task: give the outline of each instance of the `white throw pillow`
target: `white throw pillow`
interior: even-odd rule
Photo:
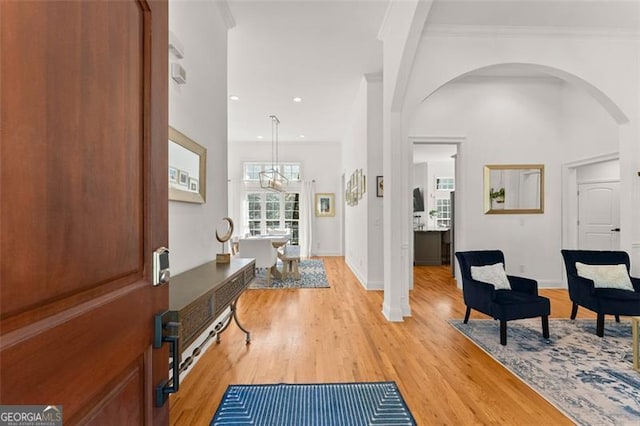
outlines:
[[[625,290],[634,291],[634,288],[630,280],[625,264],[609,265],[598,265],[584,264],[580,262],[575,263],[578,275],[581,277],[593,280],[595,288],[613,288]]]
[[[503,263],[500,262],[492,265],[478,266],[471,266],[471,275],[474,280],[492,284],[496,290],[503,289],[512,290],[506,274]]]

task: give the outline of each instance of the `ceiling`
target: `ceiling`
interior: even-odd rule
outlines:
[[[389,0],[227,0],[236,25],[229,32],[228,57],[228,93],[240,99],[228,102],[228,129],[230,142],[259,140],[260,135],[265,143],[271,143],[271,121],[268,115],[276,115],[280,119],[279,140],[283,142],[339,142],[345,133],[362,74],[380,72],[382,68],[382,46],[377,37]],[[486,26],[571,29],[605,31],[633,31],[636,35],[640,27],[640,0],[502,0],[498,1],[478,0],[435,0],[425,28],[443,27]],[[549,77],[541,73],[496,67],[477,72],[482,76]],[[293,102],[293,97],[301,97],[303,102]]]
[[[382,72],[382,45],[377,37],[387,6],[388,0],[334,1],[298,0],[294,1],[248,0],[228,0],[229,8],[237,25],[229,31],[228,56],[228,94],[240,97],[235,101],[229,100],[229,141],[256,141],[260,135],[266,143],[271,143],[271,122],[269,115],[275,115],[280,119],[279,141],[302,141],[339,142],[343,137],[363,73]],[[294,97],[303,98],[301,103],[292,102]]]
[[[433,25],[509,26],[518,27],[538,27],[580,29],[627,30],[637,31],[640,25],[640,2],[636,0],[440,0],[434,2],[428,18],[427,23]]]

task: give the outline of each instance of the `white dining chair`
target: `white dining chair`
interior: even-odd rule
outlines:
[[[275,268],[277,261],[277,250],[269,239],[257,238],[239,239],[239,251],[236,257],[245,258],[255,258],[255,265],[257,269],[264,268],[266,269],[266,275],[267,285],[270,284],[272,268]]]

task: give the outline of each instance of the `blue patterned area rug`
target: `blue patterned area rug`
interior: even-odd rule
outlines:
[[[299,261],[299,270],[301,278],[297,280],[292,278],[287,278],[283,280],[272,279],[269,286],[266,285],[266,270],[262,269],[258,270],[255,278],[249,285],[249,289],[280,288],[326,288],[330,287],[327,278],[323,261],[320,259],[307,259]],[[278,259],[277,269],[282,272],[282,263]]]
[[[631,322],[622,320],[621,324],[606,320],[604,338],[596,337],[596,319],[580,319],[573,321],[566,319],[550,319],[550,339],[542,338],[540,319],[509,321],[507,328],[507,346],[499,345],[499,321],[489,320],[471,320],[465,325],[462,320],[449,320],[450,324],[513,373],[576,423],[580,425],[640,425],[640,373],[633,370],[632,351]]]
[[[402,425],[416,425],[415,421],[399,391],[395,382],[374,382],[368,383],[298,384],[236,385],[230,385],[226,391],[210,425],[224,425],[317,426]]]

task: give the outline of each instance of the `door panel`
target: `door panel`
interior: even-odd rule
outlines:
[[[167,245],[167,14],[166,1],[130,1],[0,2],[1,36],[1,91],[0,227],[0,282],[0,404],[62,404],[65,424],[85,423],[108,424],[166,424],[168,419],[167,407],[153,408],[153,387],[167,376],[168,350],[152,350],[154,314],[168,308],[168,288],[150,285],[151,253],[157,247]]]
[[[619,250],[619,232],[613,229],[619,229],[620,224],[619,205],[619,182],[607,182],[603,183],[579,184],[578,209],[579,223],[578,245],[579,249],[598,250]]]
[[[3,172],[17,183],[3,186],[4,220],[17,226],[4,228],[12,249],[3,250],[3,278],[9,282],[32,283],[31,292],[24,292],[22,286],[11,286],[4,291],[0,309],[4,318],[27,308],[113,282],[116,278],[131,275],[126,284],[142,278],[143,145],[144,138],[141,114],[143,102],[142,77],[142,9],[134,2],[85,4],[83,8],[68,2],[45,7],[38,2],[28,14],[16,7],[5,7],[9,22],[28,18],[31,23],[12,37],[3,52],[27,53],[27,58],[5,58],[10,64],[3,68],[3,75],[10,84],[3,84],[6,99],[14,100],[3,112],[3,123],[9,135],[16,131],[16,142],[3,145]],[[49,14],[73,17],[62,26],[52,26]],[[30,227],[29,238],[21,238],[25,227]],[[35,40],[30,34],[34,27],[40,30]],[[3,37],[11,32],[3,23]],[[20,200],[28,209],[16,208]],[[28,48],[19,48],[25,42],[31,42]],[[35,88],[30,86],[32,81],[41,82]]]

